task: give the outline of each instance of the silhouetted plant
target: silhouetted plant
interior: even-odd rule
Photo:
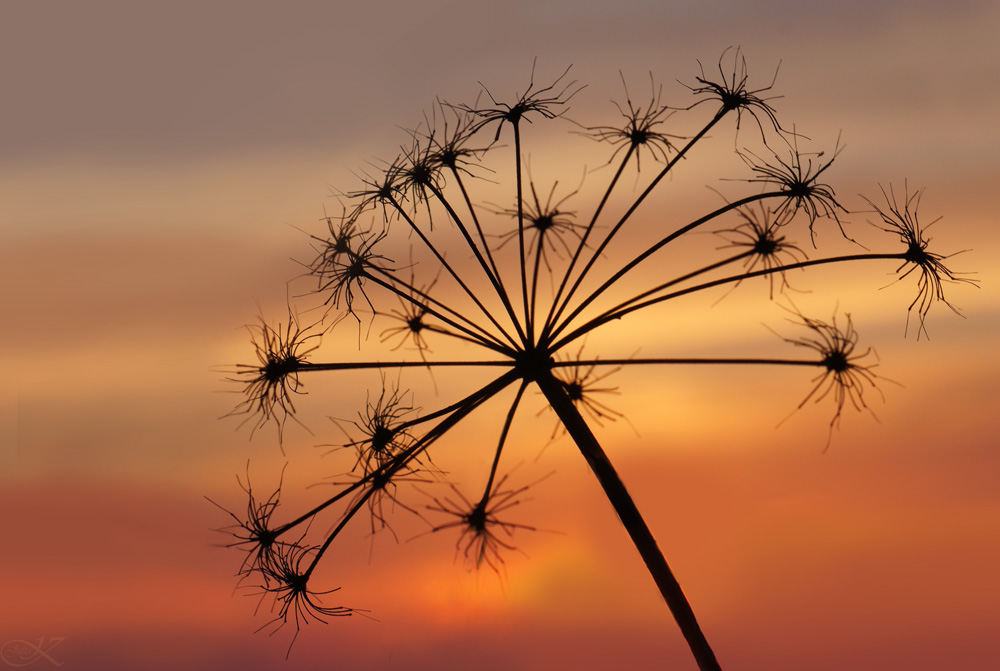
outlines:
[[[311,236],[315,255],[306,267],[323,316],[304,329],[291,309],[286,323],[254,328],[257,363],[234,370],[246,397],[233,413],[248,415],[256,428],[272,422],[280,435],[308,373],[372,369],[381,373],[381,388],[370,393],[356,419],[340,420],[350,472],[310,509],[282,515],[277,491],[262,502],[245,486],[249,502],[244,516],[235,515],[234,545],[249,551],[238,574],[272,601],[275,627],[352,614],[352,608],[323,605],[333,591],[315,591],[307,584],[343,528],[359,516],[369,515],[373,532],[387,526],[385,501],[419,515],[442,516],[427,532],[458,531],[457,552],[472,564],[500,570],[513,533],[533,528],[507,518],[526,489],[507,486],[500,459],[528,388],[536,387],[595,473],[682,631],[701,669],[720,668],[693,613],[651,533],[590,427],[624,416],[593,396],[618,389],[604,382],[613,371],[640,366],[697,365],[799,366],[817,371],[804,403],[832,399],[831,432],[847,407],[866,409],[865,391],[876,388],[872,350],[861,347],[850,317],[825,322],[794,313],[806,335],[784,338],[803,355],[784,358],[655,358],[582,356],[585,336],[640,310],[656,309],[680,297],[738,285],[755,277],[767,280],[771,298],[788,290],[787,271],[854,262],[894,262],[899,279],[917,273],[917,296],[909,307],[925,334],[925,319],[934,302],[943,302],[946,283],[975,283],[945,267],[947,256],[931,252],[916,213],[920,192],[898,199],[883,189],[886,206],[871,205],[880,220],[872,227],[896,237],[903,247],[812,258],[789,237],[801,219],[816,250],[816,227],[829,220],[842,236],[848,211],[825,181],[842,148],[838,144],[829,155],[799,151],[803,136],[781,125],[769,94],[774,83],[752,89],[744,58],[737,48],[723,54],[715,73],[702,71],[689,88],[697,100],[686,107],[667,107],[655,82],[648,105],[618,104],[618,125],[577,125],[585,136],[610,145],[615,169],[591,214],[583,218],[566,204],[577,192],[562,196],[526,177],[523,124],[551,122],[565,115],[568,101],[582,89],[563,72],[551,85],[538,86],[533,77],[524,93],[505,104],[487,90],[488,104],[456,105],[439,102],[396,157],[341,196],[343,214],[326,218],[326,236]],[[756,122],[763,148],[737,150],[750,172],[741,180],[748,192],[689,222],[661,226],[638,254],[615,244],[654,190],[724,119],[733,117],[737,130],[745,114]],[[402,484],[447,481],[431,459],[432,448],[445,434],[507,388],[516,390],[493,441],[481,447],[492,452],[485,488],[475,497],[453,482],[448,493],[421,505]],[[482,371],[484,383],[467,395],[426,410],[386,374],[408,368],[432,372],[449,367]],[[314,361],[321,332],[348,316],[356,320],[360,336],[377,320],[385,325],[375,340],[390,343],[394,359]],[[725,244],[709,245],[705,253],[728,251],[712,262],[650,262],[679,238],[712,225]],[[511,168],[512,206],[478,203],[472,187],[508,184],[506,173],[487,161],[499,155]],[[654,176],[620,205],[621,175],[632,162],[638,169],[640,152],[659,166]],[[711,107],[696,133],[666,132],[667,122]],[[407,264],[395,260],[388,243],[397,237],[412,247]],[[335,525],[311,524],[325,511],[334,511]],[[513,147],[498,144],[504,130],[512,136]],[[446,346],[452,356],[435,355],[437,346]]]

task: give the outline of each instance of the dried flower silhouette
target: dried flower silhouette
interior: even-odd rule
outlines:
[[[451,485],[451,495],[435,498],[433,505],[426,506],[427,510],[443,514],[451,520],[434,527],[432,532],[455,528],[461,530],[456,545],[456,551],[472,566],[479,568],[485,565],[496,571],[500,571],[504,565],[503,552],[517,549],[509,541],[517,529],[534,531],[533,527],[501,519],[508,511],[521,503],[519,496],[527,490],[527,486],[514,489],[502,489],[507,475],[496,481],[496,487],[488,490],[486,495],[475,503],[470,502],[455,485]]]
[[[279,428],[279,434],[286,420],[295,416],[294,395],[301,394],[302,383],[298,375],[306,361],[306,356],[318,348],[321,334],[310,327],[302,327],[293,313],[289,311],[287,323],[272,326],[262,319],[257,326],[249,328],[258,364],[238,364],[236,373],[244,385],[245,400],[234,409],[231,415],[247,415],[245,421],[254,420],[254,431],[273,421]]]
[[[349,472],[309,509],[286,513],[275,494],[262,502],[245,486],[250,502],[231,533],[248,554],[238,573],[273,603],[273,626],[294,625],[351,614],[351,608],[321,604],[332,593],[309,583],[345,526],[368,517],[373,532],[386,526],[389,513],[398,508],[427,517],[428,533],[455,533],[457,554],[473,565],[501,570],[515,534],[533,528],[510,515],[526,488],[508,484],[504,455],[515,423],[536,417],[539,393],[593,471],[664,598],[701,669],[720,668],[695,615],[644,520],[591,428],[625,416],[605,401],[619,389],[607,379],[617,370],[681,365],[796,366],[814,370],[805,400],[833,404],[832,430],[847,408],[866,409],[865,395],[879,380],[850,318],[826,322],[797,314],[806,335],[785,338],[791,348],[788,357],[637,357],[640,344],[620,336],[623,351],[584,355],[586,337],[639,311],[667,310],[675,299],[701,293],[711,306],[722,292],[760,277],[769,298],[783,297],[788,271],[863,262],[896,264],[899,280],[917,274],[917,295],[908,308],[919,315],[921,334],[931,304],[945,301],[944,284],[970,281],[945,266],[948,256],[932,252],[916,214],[920,191],[899,201],[889,189],[884,207],[872,204],[881,220],[869,229],[885,250],[819,256],[817,229],[825,225],[842,236],[849,212],[826,181],[841,150],[839,144],[829,153],[799,151],[801,136],[780,123],[770,95],[775,79],[755,89],[739,49],[726,51],[714,72],[702,69],[687,93],[697,99],[691,104],[668,108],[656,83],[648,104],[616,103],[618,124],[588,125],[575,121],[576,132],[610,153],[606,183],[570,191],[528,176],[524,131],[532,123],[534,135],[558,122],[581,87],[564,72],[547,85],[538,85],[534,71],[526,89],[506,103],[486,90],[487,101],[469,105],[438,102],[421,126],[411,131],[397,157],[360,178],[360,187],[341,193],[342,215],[324,218],[325,234],[311,237],[315,257],[305,264],[318,318],[314,327],[262,324],[254,330],[257,363],[238,367],[233,377],[242,381],[245,398],[235,412],[253,418],[255,429],[272,422],[280,429],[297,410],[291,399],[304,393],[303,379],[324,372],[377,371],[382,385],[366,394],[360,411],[333,410],[346,439],[337,450]],[[747,148],[720,174],[738,194],[702,216],[677,223],[672,212],[656,212],[651,194],[727,118],[738,128],[745,115],[755,120],[764,147]],[[477,442],[464,447],[488,454],[485,486],[474,494],[436,468],[432,454],[440,439],[476,413]],[[319,361],[319,333],[350,316],[360,334],[376,333],[357,353],[338,351],[334,361]],[[455,393],[442,384],[438,395],[416,399],[400,382],[402,375],[428,375],[457,369],[474,390]],[[662,256],[681,239],[706,230],[704,255]],[[619,178],[633,164],[639,177],[631,193]],[[408,484],[448,486],[446,494],[429,495]],[[696,133],[669,127],[679,119],[696,120]],[[499,189],[508,189],[506,205],[490,205]],[[365,357],[365,347],[381,347],[379,356]],[[594,207],[574,204],[592,194]],[[794,239],[809,236],[809,252]],[[639,226],[641,215],[658,223]],[[332,514],[334,522],[312,523]]]
[[[883,222],[877,225],[883,231],[898,235],[900,242],[906,246],[903,262],[896,271],[901,280],[914,272],[918,273],[918,293],[908,308],[908,314],[917,309],[919,327],[918,334],[926,335],[925,319],[934,302],[942,302],[955,313],[960,314],[956,308],[944,298],[944,283],[976,284],[974,280],[952,271],[943,262],[956,254],[942,255],[927,250],[931,239],[925,236],[926,230],[941,218],[924,227],[920,225],[917,210],[923,190],[918,190],[912,194],[904,193],[902,205],[898,201],[891,186],[888,193],[881,188],[886,204],[884,209],[868,200]]]
[[[810,401],[820,402],[828,397],[833,397],[835,410],[829,426],[831,430],[839,424],[845,406],[849,404],[857,411],[869,410],[864,398],[865,388],[877,389],[876,382],[877,377],[873,371],[877,364],[868,362],[876,356],[872,347],[858,353],[858,334],[854,328],[851,316],[847,313],[845,326],[841,329],[835,318],[829,323],[798,314],[798,323],[808,331],[808,335],[797,338],[785,338],[786,342],[812,351],[821,357],[822,368],[814,379],[815,385],[799,405],[800,410]]]

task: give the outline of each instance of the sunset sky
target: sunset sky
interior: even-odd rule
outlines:
[[[352,420],[379,379],[374,373],[309,378],[299,406],[306,429],[289,424],[281,450],[272,426],[254,433],[226,414],[241,400],[224,370],[254,357],[245,325],[258,318],[285,319],[288,284],[310,255],[309,238],[367,168],[394,155],[437,98],[472,103],[484,85],[501,101],[525,90],[534,61],[537,82],[554,80],[572,63],[570,77],[588,86],[572,99],[567,117],[586,125],[615,123],[624,77],[634,102],[648,102],[650,76],[663,86],[663,103],[687,107],[700,62],[709,73],[727,48],[740,46],[754,88],[770,84],[781,123],[809,137],[808,151],[844,149],[825,177],[851,212],[845,219],[874,252],[889,237],[866,228],[865,197],[925,188],[920,211],[935,249],[981,285],[946,285],[947,297],[963,316],[935,304],[920,340],[906,309],[916,292],[913,276],[895,284],[893,261],[796,274],[794,304],[818,319],[850,313],[863,347],[877,351],[880,392],[865,394],[872,413],[847,410],[827,446],[832,399],[794,411],[813,386],[813,369],[633,368],[607,378],[618,393],[601,400],[627,417],[594,427],[674,569],[723,667],[732,671],[1000,669],[1000,354],[1000,217],[996,203],[1000,182],[1000,5],[987,0],[858,2],[585,0],[369,2],[97,2],[8,3],[0,13],[0,325],[0,520],[0,669],[31,658],[30,669],[339,669],[405,670],[694,669],[696,665],[635,550],[571,440],[552,436],[555,419],[532,390],[518,416],[506,471],[511,487],[531,486],[509,516],[520,525],[502,574],[469,571],[456,551],[457,530],[427,533],[428,525],[401,509],[392,534],[370,535],[363,521],[339,539],[324,569],[337,602],[368,614],[304,627],[285,663],[292,630],[253,633],[270,619],[253,596],[234,588],[241,557],[216,530],[231,520],[205,496],[234,512],[246,506],[237,476],[264,492],[274,488],[286,462],[282,505],[296,511],[324,493],[313,485],[352,467],[348,455],[326,453],[345,437],[329,417]],[[797,337],[783,299],[768,301],[766,285],[751,284],[678,302],[676,311],[630,317],[585,342],[594,356],[794,356],[780,337]],[[634,221],[641,229],[682,221],[719,206],[721,193],[747,193],[730,118],[706,139]],[[525,152],[535,178],[579,193],[580,214],[608,178],[607,151],[563,119],[527,127]],[[443,440],[435,462],[470,496],[486,474],[510,393]],[[383,325],[362,324],[346,320],[327,339],[320,358],[361,360],[376,354]],[[444,374],[401,378],[425,410],[449,404],[468,380]],[[430,482],[411,492],[410,505],[423,511],[448,485]],[[817,243],[848,250],[833,223],[819,223]],[[676,117],[689,126],[711,117],[708,103]],[[710,260],[721,242],[705,235],[691,239]],[[756,125],[744,117],[738,141],[753,141]],[[642,174],[626,173],[626,189],[642,190],[646,156]],[[493,176],[512,203],[510,171]],[[807,231],[800,226],[796,242],[811,252]]]

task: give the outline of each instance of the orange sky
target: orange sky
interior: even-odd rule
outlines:
[[[887,184],[927,187],[921,212],[938,251],[972,250],[948,261],[955,269],[976,271],[982,287],[946,287],[966,320],[937,305],[929,317],[930,340],[902,337],[913,283],[890,286],[893,263],[796,276],[796,304],[819,317],[850,311],[865,346],[877,348],[884,400],[869,396],[875,416],[848,412],[824,453],[832,407],[811,404],[782,423],[810,389],[811,371],[689,367],[623,371],[608,381],[622,393],[606,402],[629,417],[598,430],[727,669],[987,669],[999,667],[1000,517],[997,329],[1000,325],[996,183],[1000,11],[988,2],[811,5],[786,1],[701,3],[698,8],[631,0],[623,2],[425,2],[335,8],[331,3],[171,3],[154,9],[124,2],[19,6],[0,25],[4,120],[0,128],[0,267],[3,273],[0,408],[0,497],[5,537],[0,556],[0,663],[26,644],[73,669],[512,669],[695,668],[682,638],[579,453],[565,437],[545,448],[554,420],[530,391],[507,458],[514,487],[542,479],[511,515],[540,531],[517,533],[504,578],[466,571],[447,532],[416,537],[426,526],[401,514],[398,545],[385,533],[368,539],[364,523],[344,536],[326,569],[343,602],[372,614],[304,628],[286,665],[289,632],[252,634],[268,620],[232,588],[239,554],[216,547],[226,518],[203,495],[236,510],[244,504],[234,476],[249,467],[255,485],[273,488],[284,461],[270,426],[253,437],[222,416],[238,401],[217,368],[253,357],[243,326],[259,313],[281,318],[287,285],[309,252],[299,228],[315,234],[324,207],[336,211],[331,189],[350,190],[366,161],[390,156],[435,97],[471,102],[483,81],[498,97],[523,89],[534,55],[542,78],[558,75],[568,62],[587,88],[572,100],[572,118],[609,124],[625,73],[636,101],[648,98],[648,72],[664,84],[664,102],[680,106],[700,60],[710,69],[726,46],[740,44],[755,82],[768,83],[780,59],[776,105],[782,120],[829,150],[841,131],[846,148],[828,177],[849,209]],[[603,356],[780,356],[790,324],[762,287],[747,284],[712,308],[719,294],[679,301],[669,314],[630,317],[587,340],[587,351]],[[314,447],[343,439],[326,417],[352,418],[375,375],[309,380],[302,416],[315,435],[290,426],[285,444],[288,510],[321,494],[303,487],[349,467]],[[731,122],[696,152],[636,223],[646,227],[718,205],[710,186],[734,194],[742,163],[734,157]],[[605,158],[564,122],[527,129],[532,174],[571,190]],[[499,431],[505,399],[455,431],[434,458],[468,493],[481,484],[492,453],[466,447]],[[426,377],[409,376],[427,410],[449,402],[456,380],[440,374],[438,398]],[[356,327],[345,323],[327,343],[324,356],[359,358]],[[582,209],[608,170],[587,175],[577,204]],[[824,225],[819,242],[837,244],[833,225]],[[695,238],[711,253],[718,241]]]

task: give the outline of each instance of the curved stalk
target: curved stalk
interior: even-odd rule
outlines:
[[[554,351],[581,337],[601,325],[623,317],[628,314],[662,302],[718,286],[796,269],[848,261],[866,260],[905,259],[905,253],[892,253],[888,254],[868,253],[816,259],[763,269],[711,281],[640,302],[641,298],[652,294],[675,283],[671,282],[646,292],[639,297],[635,297],[603,313],[560,339],[556,344],[551,346]]]

